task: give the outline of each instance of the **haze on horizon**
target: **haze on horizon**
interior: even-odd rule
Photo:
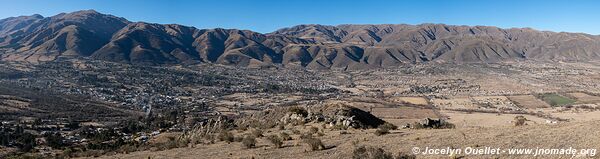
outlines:
[[[276,1],[272,0],[258,1],[225,0],[215,1],[195,1],[187,0],[175,2],[154,0],[150,1],[135,0],[127,1],[106,0],[102,1],[83,1],[67,0],[45,1],[24,0],[5,2],[0,7],[0,19],[16,16],[38,14],[45,16],[52,16],[60,13],[91,9],[104,13],[123,17],[132,21],[140,21],[165,24],[179,24],[191,26],[198,28],[227,28],[246,29],[264,33],[272,32],[278,29],[301,24],[322,24],[327,25],[350,24],[406,24],[439,23],[454,25],[476,25],[495,26],[503,28],[519,28],[528,27],[545,31],[586,33],[600,36],[600,21],[595,20],[600,13],[596,7],[600,5],[600,1],[584,0],[575,2],[534,0],[529,1],[507,0],[503,1],[433,0],[405,2],[380,0],[372,1],[347,1],[335,0],[323,2],[315,0],[306,0]]]

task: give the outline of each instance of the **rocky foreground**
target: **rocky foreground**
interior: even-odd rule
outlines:
[[[382,134],[377,132],[382,129],[359,129],[350,128],[346,130],[333,129],[327,125],[313,122],[293,126],[289,125],[282,128],[273,128],[264,130],[263,137],[259,137],[254,147],[248,148],[241,142],[230,142],[220,141],[210,144],[204,144],[188,145],[187,147],[170,149],[165,151],[151,150],[126,153],[109,154],[99,158],[348,158],[357,157],[357,149],[364,146],[375,148],[380,148],[384,151],[394,156],[402,154],[406,157],[429,158],[524,158],[584,158],[597,157],[594,152],[587,155],[583,154],[567,155],[544,155],[540,156],[526,155],[509,155],[507,151],[499,155],[483,155],[465,154],[467,149],[480,149],[484,153],[490,153],[490,150],[500,148],[501,150],[531,148],[555,149],[559,148],[590,149],[598,149],[600,145],[598,138],[600,133],[597,129],[600,125],[600,121],[568,122],[551,125],[541,124],[532,124],[527,121],[521,126],[508,125],[493,127],[437,129],[416,129],[402,128]],[[421,154],[427,149],[433,148],[450,149],[463,149],[461,154],[428,155]],[[305,142],[303,134],[315,131],[314,138],[320,139],[324,147],[314,150]],[[284,141],[279,148],[273,145],[268,136],[280,134],[282,131],[291,134],[291,140]],[[246,134],[244,130],[234,130],[232,135],[236,136]],[[413,151],[418,148],[419,153],[412,157]]]

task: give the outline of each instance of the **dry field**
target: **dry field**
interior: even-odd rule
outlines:
[[[427,99],[422,97],[391,97],[390,100],[394,102],[403,102],[418,105],[428,105],[429,103]]]
[[[596,96],[593,96],[585,93],[577,92],[575,93],[568,93],[567,95],[572,97],[576,99],[579,103],[600,103],[600,97]]]
[[[516,105],[511,102],[507,97],[503,96],[480,96],[476,97],[471,97],[472,101],[484,108],[501,109],[509,109],[511,110],[518,109]]]
[[[400,126],[416,122],[424,118],[441,118],[434,110],[430,109],[419,108],[411,107],[400,107],[398,108],[374,108],[371,113],[376,116],[386,121],[395,125]]]
[[[514,102],[512,103],[514,103],[520,107],[526,109],[530,109],[547,108],[551,106],[548,104],[532,95],[520,95],[518,96],[509,96],[508,98]]]
[[[510,114],[488,113],[471,113],[455,111],[441,111],[444,115],[448,116],[449,120],[448,121],[458,127],[468,128],[475,127],[502,127],[507,126],[514,125],[514,120],[516,116],[521,114]],[[546,124],[546,119],[541,118],[536,116],[528,115],[522,115],[532,121],[527,124],[533,125]]]
[[[397,108],[373,108],[372,114],[380,118],[388,119],[386,118],[395,119],[421,119],[429,117],[430,118],[439,118],[439,116],[431,109],[418,108],[410,107],[401,107]]]
[[[577,122],[578,121],[591,121],[600,120],[600,111],[584,111],[580,112],[552,112],[551,115],[559,118],[566,119]]]
[[[456,98],[446,99],[433,99],[431,100],[432,104],[438,108],[443,109],[474,109],[478,109],[478,106],[474,103],[470,97],[454,97]]]

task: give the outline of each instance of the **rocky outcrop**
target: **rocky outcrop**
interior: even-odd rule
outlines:
[[[329,127],[351,128],[360,129],[376,128],[380,125],[386,122],[367,112],[357,108],[340,104],[334,104],[332,105],[327,105],[322,107],[310,109],[305,113],[299,113],[299,111],[290,111],[284,116],[280,119],[280,122],[285,125],[290,124],[314,122],[317,123],[324,123],[329,124]],[[300,109],[304,110],[304,108],[300,108],[296,107],[295,109]]]

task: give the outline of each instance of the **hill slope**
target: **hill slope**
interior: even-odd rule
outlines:
[[[468,128],[446,129],[426,129],[416,130],[410,129],[396,130],[387,135],[377,136],[371,131],[348,130],[344,135],[337,131],[326,131],[322,138],[325,145],[332,148],[319,151],[311,151],[307,145],[298,140],[296,136],[293,141],[285,141],[282,148],[276,149],[265,139],[258,139],[257,148],[251,149],[244,148],[241,143],[232,143],[220,142],[208,145],[198,145],[194,148],[179,148],[162,151],[140,151],[127,154],[119,154],[107,156],[102,156],[99,158],[154,158],[158,159],[169,158],[196,158],[202,156],[209,158],[321,158],[325,156],[329,158],[352,158],[353,149],[361,145],[381,147],[386,151],[396,154],[400,152],[412,154],[413,147],[417,147],[424,151],[426,147],[442,149],[449,147],[462,149],[464,151],[456,158],[536,158],[532,155],[510,155],[506,152],[499,155],[469,155],[464,152],[467,147],[482,149],[486,147],[499,148],[503,150],[510,149],[537,148],[548,149],[567,148],[571,147],[577,149],[595,149],[599,143],[595,138],[600,133],[594,129],[600,125],[599,121],[586,121],[588,122],[567,123],[555,125],[535,125],[519,127],[506,126],[491,128]],[[589,158],[589,156],[579,154],[575,155],[542,155],[543,157],[556,158]],[[418,154],[416,158],[453,158],[448,155],[428,155]]]
[[[336,26],[316,25],[301,25],[281,29],[267,34],[263,34],[246,30],[226,29],[200,29],[174,24],[163,25],[140,22],[130,22],[123,18],[99,13],[92,10],[88,10],[45,17],[38,15],[13,17],[0,20],[0,58],[5,61],[22,61],[37,62],[76,58],[87,58],[136,64],[157,65],[170,64],[213,63],[242,66],[265,66],[274,64],[289,67],[305,67],[315,69],[344,68],[349,69],[361,69],[399,66],[405,64],[429,62],[460,63],[487,63],[528,60],[557,61],[587,61],[600,59],[600,36],[577,33],[558,33],[522,28],[503,29],[489,26],[456,26],[440,24],[398,25],[387,24],[377,25],[340,25]]]

